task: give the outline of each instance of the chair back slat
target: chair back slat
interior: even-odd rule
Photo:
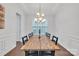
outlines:
[[[25,42],[27,42],[28,40],[28,39],[27,35],[22,37],[22,42],[24,46]]]
[[[58,37],[54,36],[52,36],[52,41],[54,41],[57,46],[58,41]]]
[[[51,34],[46,32],[46,36],[50,39]]]
[[[33,36],[33,32],[32,32],[28,34],[28,36],[29,38]]]

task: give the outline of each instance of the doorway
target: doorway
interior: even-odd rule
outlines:
[[[21,15],[18,13],[16,13],[17,21],[17,41],[21,41]]]

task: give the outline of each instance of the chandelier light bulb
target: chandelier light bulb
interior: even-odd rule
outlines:
[[[39,20],[41,21],[42,19],[40,16]]]
[[[40,16],[38,15],[40,15],[39,11],[36,15]]]
[[[44,14],[43,12],[41,16],[44,16]]]
[[[37,21],[37,18],[35,18],[35,21]]]
[[[42,22],[45,22],[46,20],[47,19],[43,19]]]

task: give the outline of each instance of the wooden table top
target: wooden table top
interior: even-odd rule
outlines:
[[[58,45],[54,45],[56,44],[50,40],[50,39],[45,36],[41,36],[40,40],[38,36],[34,36],[30,38],[25,44],[25,46],[24,44],[21,48],[21,50],[26,51],[32,50],[36,51],[40,51],[51,50],[51,51],[54,50],[59,50],[60,49]]]

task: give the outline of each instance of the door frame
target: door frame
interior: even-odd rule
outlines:
[[[17,26],[17,40],[15,41],[21,41],[21,14],[20,13],[16,13],[16,18],[17,22],[16,20]]]

